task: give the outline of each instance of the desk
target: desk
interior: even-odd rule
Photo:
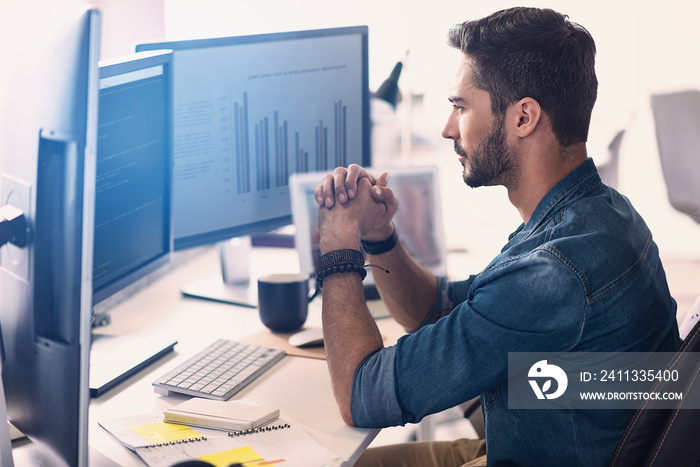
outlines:
[[[91,453],[90,466],[118,465],[123,466],[143,466],[142,460],[123,446],[98,425],[99,420],[146,413],[161,412],[168,407],[186,400],[189,396],[160,396],[154,393],[151,382],[215,340],[220,337],[239,340],[264,329],[256,310],[213,302],[183,297],[179,291],[182,286],[210,275],[219,273],[216,250],[209,248],[200,250],[197,257],[169,273],[111,311],[111,324],[103,330],[112,334],[164,336],[171,336],[179,341],[174,353],[157,362],[102,396],[91,401],[89,417],[89,430]],[[235,395],[233,399],[251,399],[261,404],[280,408],[282,417],[298,423],[315,439],[351,466],[380,430],[349,428],[341,419],[332,391],[327,366],[324,360],[287,356],[254,382]],[[294,250],[255,248],[253,254],[251,275],[255,277],[274,264],[277,272],[299,271]],[[402,329],[392,320],[384,319],[377,322],[385,335],[399,336]],[[310,305],[307,324],[320,326],[321,305],[318,299]]]

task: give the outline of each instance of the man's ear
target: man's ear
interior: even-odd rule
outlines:
[[[534,98],[526,97],[514,104],[514,113],[513,118],[516,124],[516,134],[520,137],[524,137],[530,135],[535,129],[542,119],[542,111],[540,105]]]

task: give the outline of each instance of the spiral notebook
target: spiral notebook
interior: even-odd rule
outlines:
[[[132,450],[148,465],[153,467],[170,466],[178,462],[194,459],[203,460],[217,466],[226,466],[237,463],[243,464],[247,467],[269,466],[290,467],[318,467],[338,465],[340,462],[335,454],[318,443],[300,427],[279,419],[265,426],[252,430],[236,432],[229,432],[164,422],[161,414],[148,414],[102,421],[98,423],[126,447]]]

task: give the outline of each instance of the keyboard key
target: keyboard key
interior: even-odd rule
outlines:
[[[243,381],[247,378],[253,375],[260,368],[252,365],[247,367],[242,370],[232,378],[233,380],[238,381]]]

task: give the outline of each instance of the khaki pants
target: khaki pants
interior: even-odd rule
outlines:
[[[354,467],[453,467],[486,466],[486,456],[485,441],[476,439],[459,439],[454,441],[442,441],[414,442],[370,448],[358,460]]]

